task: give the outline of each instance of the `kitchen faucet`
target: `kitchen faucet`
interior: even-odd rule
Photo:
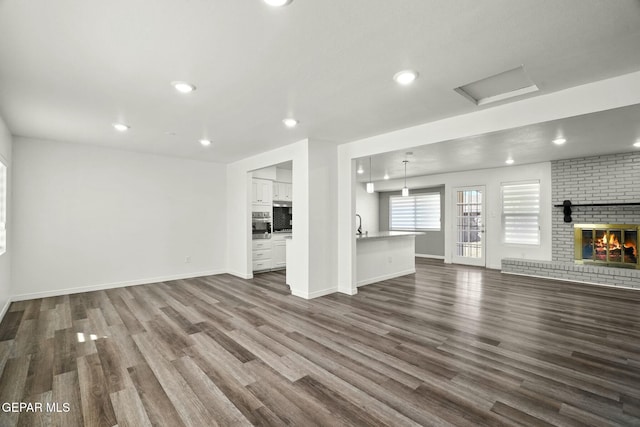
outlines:
[[[361,236],[362,234],[362,219],[360,215],[356,213],[356,217],[358,217],[359,221],[359,225],[357,229],[357,234]]]

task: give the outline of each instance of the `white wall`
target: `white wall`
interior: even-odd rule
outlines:
[[[334,214],[337,210],[337,153],[335,144],[315,140],[309,142],[309,185],[308,189],[309,199],[309,257],[309,286],[306,294],[299,295],[307,298],[311,298],[337,292],[337,252],[335,248],[337,237],[337,227]],[[298,202],[293,202],[294,209]],[[297,215],[293,215],[294,221]]]
[[[551,260],[552,250],[552,221],[551,166],[549,162],[529,165],[514,166],[454,173],[407,178],[407,186],[411,189],[435,186],[441,184],[445,184],[444,197],[444,213],[445,223],[444,250],[445,262],[451,262],[454,249],[453,241],[456,222],[453,217],[454,213],[455,192],[457,187],[474,186],[484,186],[485,216],[486,267],[500,269],[502,258],[519,258],[541,260]],[[502,243],[501,190],[501,183],[538,180],[541,185],[541,214],[540,218],[541,236],[541,244],[536,246],[522,245],[510,245]],[[380,191],[396,190],[404,185],[404,180],[390,180],[375,184]]]
[[[224,165],[107,149],[84,145],[16,138],[14,148],[14,215],[13,292],[19,299],[74,292],[86,289],[151,282],[225,272],[226,238],[226,169]]]
[[[292,170],[288,169],[276,168],[276,181],[284,182],[288,183],[292,183]]]
[[[13,251],[13,245],[12,208],[12,174],[13,170],[12,163],[12,137],[1,116],[0,119],[0,159],[7,167],[7,184],[8,188],[7,213],[7,250],[4,254],[0,255],[0,321],[1,321],[7,309],[10,302],[11,292],[11,259]]]
[[[274,181],[284,182],[288,183],[292,183],[292,170],[279,168],[275,166],[268,166],[268,167],[253,171],[253,177],[256,178],[266,179]]]
[[[361,215],[362,219],[362,231],[375,232],[379,231],[379,196],[378,192],[370,193],[372,194],[366,192],[366,183],[357,183],[355,191],[356,202],[356,213]],[[353,219],[356,221],[356,229],[358,222],[357,217]],[[380,190],[377,187],[376,190]]]
[[[275,166],[271,166],[269,167],[268,167],[253,171],[253,178],[265,179],[274,181],[275,180],[277,175]]]

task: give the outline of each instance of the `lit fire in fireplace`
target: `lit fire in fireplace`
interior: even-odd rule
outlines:
[[[633,253],[633,256],[637,257],[637,242],[629,239],[625,241],[623,246],[624,246],[625,249],[632,249]]]
[[[625,250],[624,253],[631,253],[635,256],[637,256],[637,244],[635,240],[626,238],[624,244],[620,244],[617,235],[613,233],[609,235],[609,240],[608,245],[610,251],[617,250],[621,250],[624,246]],[[596,247],[605,248],[607,244],[606,239],[606,235],[602,235],[599,239],[596,240]]]
[[[585,263],[605,263],[610,266],[640,268],[637,243],[640,230],[640,225],[590,224],[575,224],[575,256],[576,262]]]

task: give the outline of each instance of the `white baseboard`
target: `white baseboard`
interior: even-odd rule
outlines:
[[[446,258],[443,256],[438,255],[422,254],[417,254],[416,252],[415,257],[420,258],[425,258],[434,259],[443,260]]]
[[[253,274],[248,274],[231,271],[229,271],[225,272],[236,277],[247,280],[252,279],[254,278]]]
[[[293,290],[292,288],[291,293],[292,295],[298,297],[305,299],[310,299],[309,296],[310,295],[306,292],[302,292],[297,290]]]
[[[403,271],[387,274],[361,281],[358,281],[357,284],[358,287],[390,279],[407,275],[412,274],[416,272],[415,268]]]
[[[339,288],[337,292],[352,296],[357,294],[358,292],[357,287],[353,288],[348,287],[345,289],[343,288]]]
[[[505,274],[519,276],[534,278],[545,279],[557,281],[567,282],[592,286],[597,286],[613,288],[640,291],[640,289],[631,287],[623,286],[619,286],[599,283],[568,279],[559,278],[527,274],[510,272],[501,271],[502,274]]]
[[[310,299],[316,298],[334,293],[338,292],[339,291],[335,288],[327,288],[327,289],[311,292],[303,292],[296,290],[292,290],[292,295],[309,300]]]
[[[53,290],[26,294],[16,295],[12,297],[12,301],[18,301],[57,296],[116,288],[156,283],[182,279],[186,279],[214,275],[227,273],[224,269],[213,270],[175,275],[160,277],[133,280],[80,287]]]
[[[12,301],[13,301],[12,297],[8,297],[8,299],[6,303],[2,309],[0,311],[0,321],[1,323],[10,306]]]
[[[317,291],[312,292],[309,294],[310,298],[308,299],[311,299],[327,295],[332,294],[337,292],[337,288],[333,287],[335,288],[329,288]]]

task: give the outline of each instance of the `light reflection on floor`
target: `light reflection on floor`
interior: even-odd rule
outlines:
[[[91,340],[92,341],[96,341],[99,337],[95,334],[89,334],[85,335],[84,333],[78,331],[77,336],[77,342],[82,343],[86,342],[87,338]],[[107,338],[107,336],[103,336],[100,338]]]
[[[456,271],[456,299],[455,304],[456,310],[465,320],[475,320],[475,322],[469,322],[467,326],[470,332],[475,332],[477,329],[477,324],[480,319],[480,305],[483,295],[483,275],[481,271],[472,270]]]

